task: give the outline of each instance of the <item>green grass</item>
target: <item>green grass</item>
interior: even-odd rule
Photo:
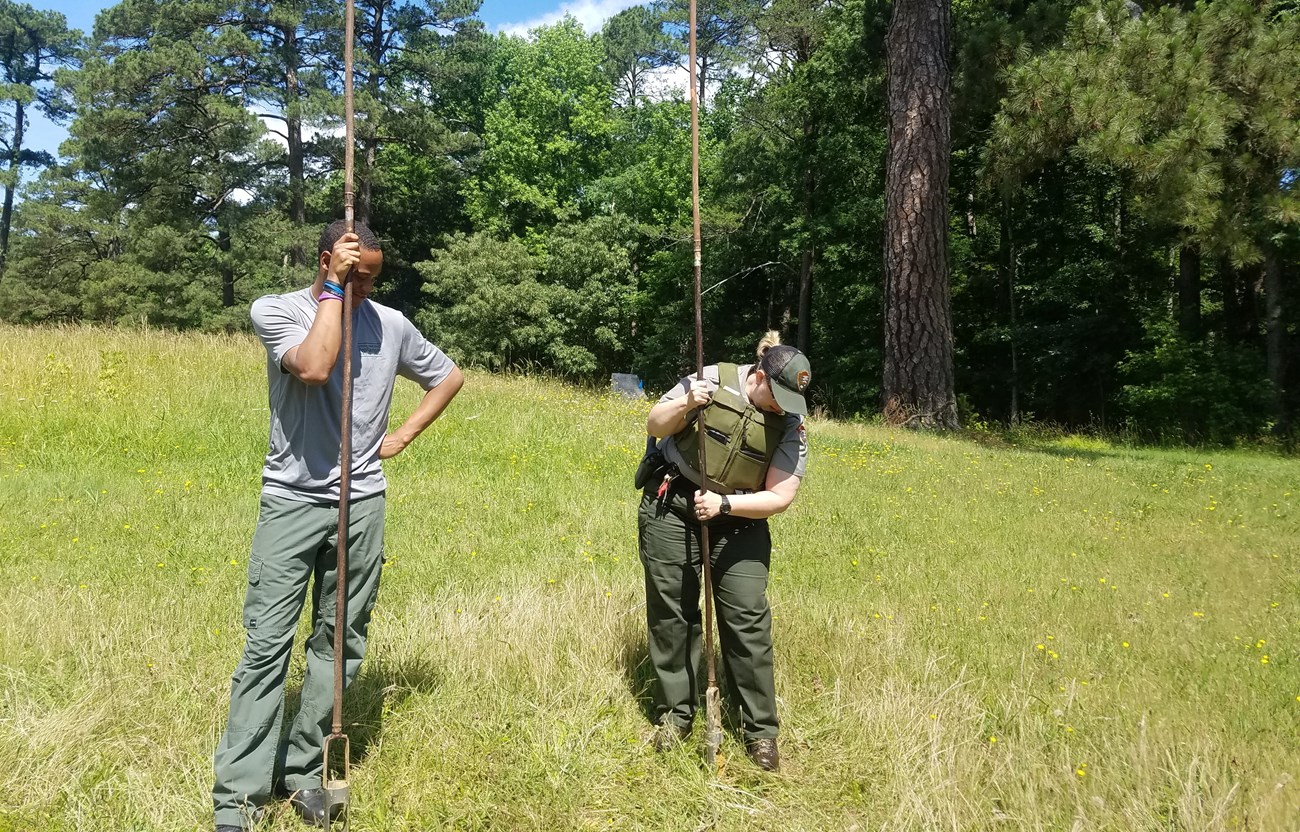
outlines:
[[[1001,448],[855,425],[813,422],[810,475],[794,507],[774,521],[773,598],[784,764],[779,776],[759,774],[731,734],[720,777],[702,771],[697,743],[660,757],[643,744],[647,677],[631,471],[640,452],[644,408],[545,380],[475,374],[445,417],[389,466],[388,560],[368,658],[352,695],[354,830],[650,830],[1279,830],[1300,828],[1300,461],[1244,453],[1134,450],[1067,442]],[[211,755],[224,724],[230,675],[241,651],[240,611],[267,431],[263,353],[252,339],[92,329],[0,329],[0,762],[0,830],[194,830],[210,826]],[[395,418],[414,407],[417,390],[400,381]],[[301,828],[283,811],[263,824],[269,831]],[[303,665],[297,655],[290,677],[291,707]]]

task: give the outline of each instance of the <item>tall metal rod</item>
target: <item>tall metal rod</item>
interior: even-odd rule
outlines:
[[[342,389],[339,515],[337,553],[337,582],[334,645],[334,692],[332,733],[337,736],[342,734],[346,620],[348,539],[351,468],[353,329],[353,287],[349,275],[344,285],[342,332],[343,370]],[[345,172],[344,193],[346,231],[354,233],[354,129],[353,74],[354,0],[346,0],[344,57],[345,137]]]
[[[697,10],[696,0],[689,0],[689,56],[691,121],[694,311],[697,379],[704,379],[704,353],[702,320],[701,281],[702,258],[699,177],[699,111],[696,44]],[[715,765],[722,738],[720,695],[717,684],[713,642],[713,598],[710,542],[707,523],[701,523],[700,538],[704,604],[704,647],[707,668],[705,757],[710,765]],[[706,455],[707,436],[702,417],[696,420],[701,489],[706,493],[711,490],[707,472]]]
[[[353,347],[353,296],[352,271],[351,267],[345,279],[342,315],[342,386],[340,453],[334,644],[333,666],[334,672],[332,726],[323,748],[322,785],[326,796],[325,825],[329,829],[336,806],[344,812],[343,829],[348,829],[350,818],[349,810],[350,740],[343,731],[343,692],[345,679],[347,616],[347,580],[352,449]],[[355,16],[353,0],[346,0],[344,54],[345,172],[344,193],[346,233],[353,233],[355,229],[354,202],[354,128],[353,51]],[[338,742],[343,745],[341,777],[331,777],[331,746]]]

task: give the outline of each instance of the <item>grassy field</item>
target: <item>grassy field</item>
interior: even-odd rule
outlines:
[[[635,547],[635,495],[630,486],[646,408],[543,380],[473,374],[449,413],[401,457],[389,463],[388,560],[368,658],[350,699],[355,830],[1278,830],[1300,827],[1300,461],[1244,453],[1130,450],[1082,439],[994,446],[855,425],[813,422],[810,475],[793,509],[774,521],[773,598],[784,761],[780,775],[758,773],[731,734],[720,777],[703,772],[696,743],[662,756],[645,746],[647,685],[641,575]],[[210,828],[211,754],[224,724],[230,676],[242,646],[240,612],[267,431],[263,353],[253,339],[122,331],[0,328],[0,762],[0,830],[189,830]],[[395,419],[414,407],[417,389],[400,381]],[[265,822],[266,831],[302,828],[286,811]],[[302,673],[299,654],[290,676],[290,708]]]

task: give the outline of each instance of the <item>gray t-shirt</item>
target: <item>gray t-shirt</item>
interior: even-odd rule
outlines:
[[[264,296],[253,303],[250,312],[254,329],[266,348],[270,414],[270,441],[263,474],[264,493],[301,502],[337,502],[340,480],[339,451],[340,447],[343,360],[340,356],[326,384],[319,386],[306,385],[281,366],[286,353],[305,341],[319,305],[309,288],[285,294]],[[350,494],[355,499],[380,493],[387,487],[378,452],[387,431],[391,400],[397,374],[409,379],[428,391],[446,379],[456,365],[426,338],[398,311],[367,299],[354,310],[352,476]]]
[[[807,455],[805,426],[803,416],[789,414],[784,417],[785,427],[782,437],[773,455],[771,465],[779,470],[793,474],[801,478],[805,476]],[[677,445],[672,435],[660,441],[659,446],[668,462],[674,463],[694,481],[699,482],[698,459],[686,460]],[[696,375],[692,374],[680,380],[678,384],[661,397],[660,404],[686,395]],[[745,381],[754,365],[740,365],[737,370],[741,383],[738,392],[742,399],[748,402]],[[704,368],[704,379],[712,384],[715,391],[719,383],[719,373],[717,365],[709,365]],[[783,418],[768,413],[766,418]]]

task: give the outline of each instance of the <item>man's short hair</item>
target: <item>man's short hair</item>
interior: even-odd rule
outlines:
[[[336,220],[325,227],[320,236],[318,244],[318,258],[320,253],[331,252],[335,244],[346,232],[346,220]],[[358,221],[354,223],[354,233],[358,235],[360,243],[363,249],[373,251],[382,251],[382,246],[380,240],[366,224]]]

